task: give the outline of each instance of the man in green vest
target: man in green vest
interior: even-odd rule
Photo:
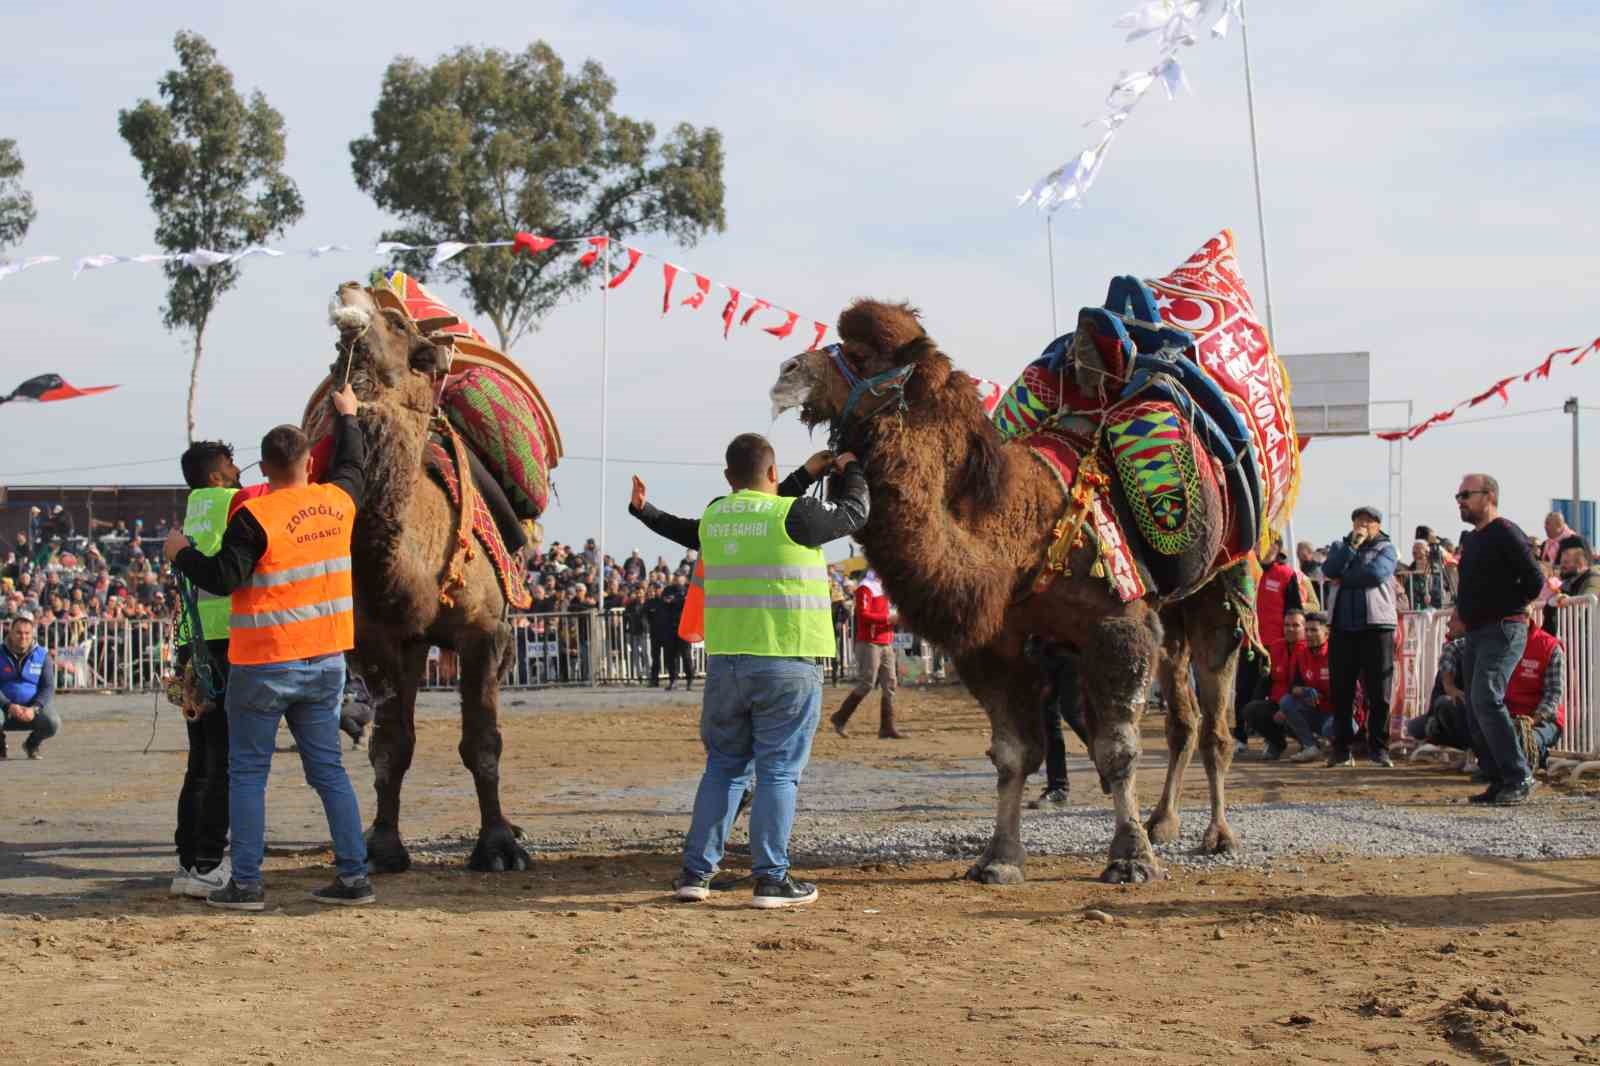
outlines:
[[[698,521],[668,515],[646,502],[645,483],[634,477],[629,511],[660,535],[699,552],[704,564],[704,631],[707,660],[700,733],[708,755],[674,892],[681,901],[706,899],[741,799],[754,772],[755,786],[750,821],[754,908],[778,908],[810,903],[817,898],[817,886],[790,878],[788,850],[798,786],[820,718],[822,660],[836,655],[828,575],[820,545],[861,530],[869,515],[868,489],[860,463],[847,452],[832,461],[843,483],[832,502],[805,496],[780,496],[774,450],[760,434],[742,434],[727,447],[725,476],[732,493],[713,501]],[[786,490],[801,472],[784,482]]]
[[[227,714],[222,710],[228,667],[230,597],[213,595],[185,581],[184,597],[195,596],[203,656],[193,642],[180,646],[179,671],[198,656],[207,666],[196,675],[210,681],[214,697],[206,700],[207,711],[196,718],[186,718],[190,754],[178,800],[176,833],[177,865],[170,887],[172,894],[201,898],[226,886],[232,873],[225,854],[229,825],[229,739]],[[227,526],[231,501],[240,487],[240,474],[229,445],[215,440],[192,443],[179,461],[190,491],[182,530],[203,554],[216,555]],[[186,609],[179,634],[189,635],[192,623]]]

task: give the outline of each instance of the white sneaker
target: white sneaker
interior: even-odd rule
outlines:
[[[188,885],[184,892],[187,896],[204,899],[212,892],[225,888],[231,877],[231,860],[225,856],[218,866],[209,872],[202,874],[196,870],[190,872]]]
[[[1237,757],[1249,751],[1247,741],[1236,741],[1233,751],[1233,755]]]
[[[177,863],[170,884],[169,891],[171,895],[178,896],[188,895],[194,870]]]

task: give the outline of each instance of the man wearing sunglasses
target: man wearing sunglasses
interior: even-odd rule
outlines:
[[[1513,672],[1523,655],[1528,637],[1527,605],[1537,597],[1545,581],[1523,531],[1498,513],[1498,482],[1486,474],[1470,474],[1464,477],[1455,496],[1461,519],[1474,527],[1462,540],[1456,612],[1466,635],[1460,669],[1466,684],[1469,724],[1476,756],[1490,784],[1486,792],[1472,797],[1470,802],[1514,805],[1526,801],[1535,784],[1504,699]]]

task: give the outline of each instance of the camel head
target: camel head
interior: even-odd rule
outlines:
[[[784,362],[771,392],[774,417],[791,408],[799,408],[802,421],[808,426],[864,419],[898,401],[908,381],[921,364],[939,353],[919,322],[919,312],[907,303],[890,303],[861,299],[845,310],[837,322],[840,343],[803,353]]]
[[[356,282],[346,282],[337,290],[330,311],[330,321],[338,329],[337,356],[330,369],[335,385],[345,380],[347,364],[349,381],[362,402],[394,400],[422,410],[432,409],[433,381],[450,367],[449,334],[427,335],[406,313],[396,297],[383,290],[368,289]]]

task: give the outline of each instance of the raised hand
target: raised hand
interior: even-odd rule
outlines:
[[[824,474],[834,460],[834,456],[831,450],[823,450],[814,454],[805,462],[804,467],[810,477],[814,480]]]
[[[633,475],[630,499],[630,506],[635,509],[642,509],[646,501],[647,491],[645,483],[637,475]]]
[[[347,381],[341,389],[332,395],[332,403],[337,413],[344,415],[353,415],[357,413],[359,402],[350,385]]]

